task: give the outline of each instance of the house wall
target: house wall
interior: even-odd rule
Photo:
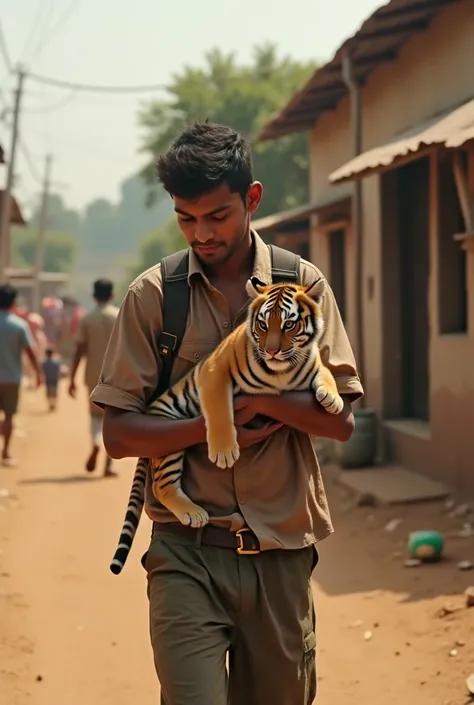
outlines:
[[[473,51],[474,41],[474,8],[472,0],[462,0],[439,14],[427,30],[414,36],[403,48],[394,62],[381,65],[370,77],[362,90],[364,151],[383,143],[409,128],[474,97]],[[474,446],[468,420],[474,417],[474,252],[467,257],[470,331],[464,335],[440,335],[438,321],[438,284],[442,263],[438,262],[437,232],[438,208],[436,181],[436,162],[433,157],[431,168],[430,257],[430,278],[428,296],[430,323],[430,424],[428,433],[418,434],[411,447],[408,431],[404,440],[404,461],[408,464],[421,463],[417,469],[442,478],[456,466],[453,482],[459,487],[469,486],[474,493],[474,474],[472,470]],[[381,178],[376,175],[363,179],[364,298],[365,386],[367,404],[383,412],[386,405],[383,395],[383,303],[381,273],[383,236],[381,224]],[[335,110],[322,116],[312,130],[310,143],[311,155],[310,188],[312,201],[323,197],[334,198],[336,188],[343,196],[352,193],[353,184],[329,185],[328,174],[353,157],[349,99],[344,99]],[[318,222],[314,216],[311,230],[311,257],[323,270],[328,268],[328,236],[319,234],[314,227]],[[347,291],[354,292],[352,235],[348,231],[348,258]],[[354,338],[354,307],[350,306],[348,312],[348,332]],[[471,186],[474,192],[474,166],[471,166]]]

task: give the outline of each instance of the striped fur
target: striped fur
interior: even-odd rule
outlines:
[[[222,469],[231,468],[239,458],[237,435],[233,420],[233,397],[237,394],[278,394],[284,391],[313,390],[317,399],[329,413],[339,414],[343,407],[343,402],[337,391],[336,383],[331,373],[321,362],[318,344],[324,329],[324,323],[321,306],[325,284],[323,278],[307,287],[292,284],[266,285],[253,277],[247,284],[247,291],[251,299],[246,322],[233,331],[212,353],[148,407],[147,414],[179,420],[196,417],[202,413],[206,423],[209,459]],[[197,528],[206,525],[210,518],[205,510],[191,501],[181,487],[185,451],[180,451],[163,458],[149,460],[139,458],[119,544],[110,567],[115,574],[120,573],[128,556],[143,508],[145,480],[148,472],[152,473],[153,493],[157,500],[176,516],[181,523]]]

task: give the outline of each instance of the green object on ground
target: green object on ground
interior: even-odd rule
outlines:
[[[415,558],[427,562],[432,562],[440,560],[443,551],[444,543],[444,536],[440,532],[429,530],[412,532],[409,536],[408,545],[408,551],[411,558]]]

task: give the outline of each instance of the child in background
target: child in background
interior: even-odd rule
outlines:
[[[54,411],[56,408],[57,393],[59,380],[62,375],[62,367],[61,360],[54,354],[54,350],[50,347],[45,350],[46,357],[42,364],[45,381],[46,393],[50,411]]]

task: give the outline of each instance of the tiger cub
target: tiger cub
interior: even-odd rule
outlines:
[[[231,468],[239,458],[239,448],[233,418],[233,397],[238,394],[278,394],[284,391],[313,390],[317,400],[330,414],[339,414],[343,408],[343,401],[338,393],[336,383],[330,371],[322,364],[318,344],[325,329],[321,306],[325,288],[324,278],[308,286],[289,284],[266,285],[253,276],[247,283],[246,290],[251,300],[246,321],[221,342],[215,350],[148,407],[147,414],[174,419],[194,418],[202,413],[205,419],[209,459],[221,469]],[[157,500],[176,516],[182,524],[198,528],[208,523],[209,517],[206,511],[190,499],[182,489],[181,482],[185,451],[179,451],[168,456],[151,460],[139,459],[133,482],[126,516],[117,550],[111,565],[111,571],[117,574],[121,571],[130,550],[144,504],[144,488],[147,473],[151,467],[153,482],[153,493]]]

